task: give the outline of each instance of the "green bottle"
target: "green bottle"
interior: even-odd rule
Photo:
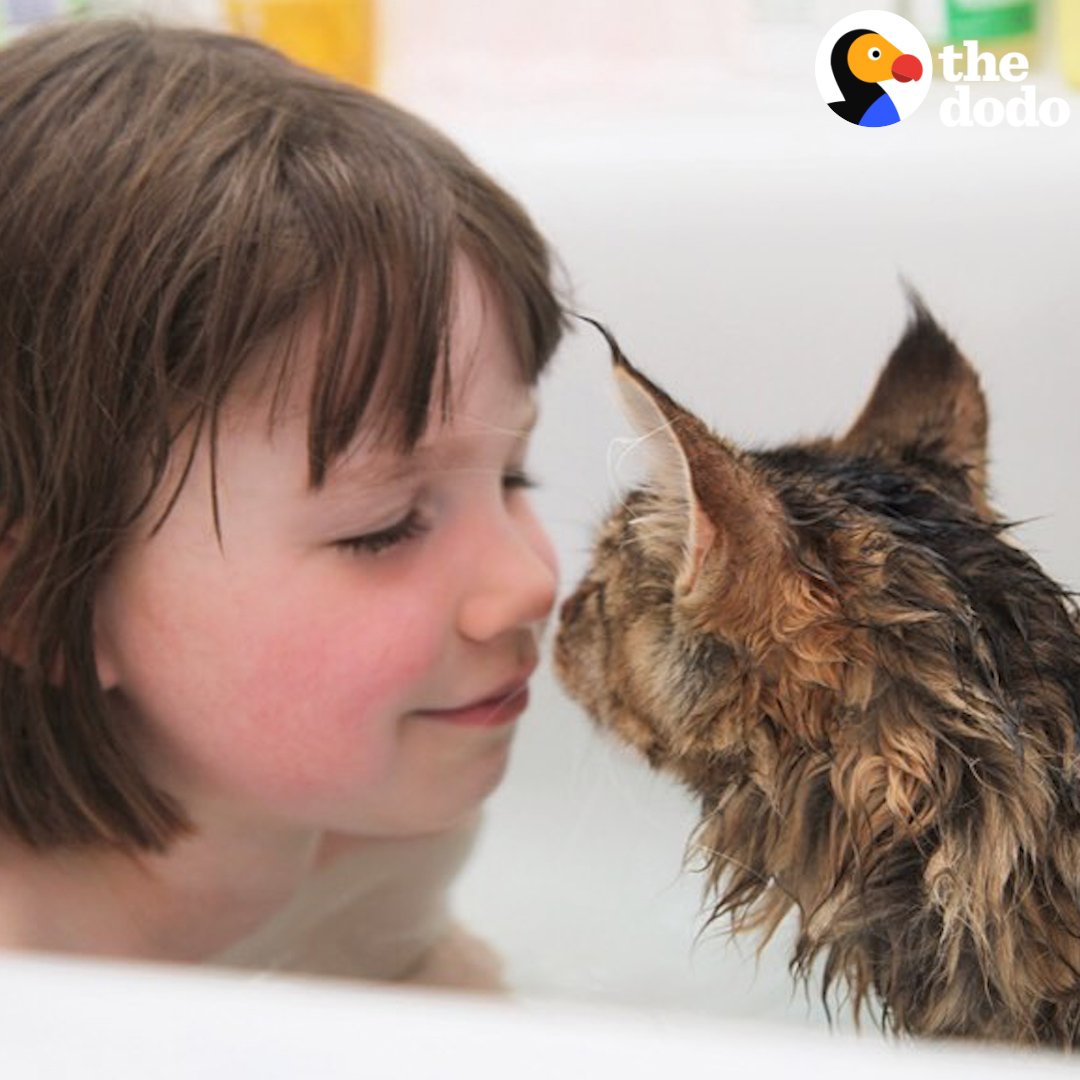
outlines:
[[[981,49],[992,52],[1000,57],[1009,52],[1023,53],[1034,67],[1037,61],[1036,0],[945,0],[945,41],[958,45],[967,40],[977,40]]]

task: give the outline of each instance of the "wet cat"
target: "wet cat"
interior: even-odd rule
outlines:
[[[631,493],[600,528],[590,569],[561,609],[555,668],[567,689],[596,721],[688,787],[701,800],[702,822],[694,845],[706,863],[713,914],[770,934],[793,907],[799,931],[791,968],[805,978],[819,959],[824,992],[846,983],[855,1012],[873,1002],[884,1027],[898,1032],[1070,1045],[1080,1042],[1080,640],[1071,597],[1005,536],[1007,526],[989,506],[986,489],[987,411],[976,373],[915,296],[910,320],[861,415],[844,436],[747,452],[731,446],[631,365],[606,330],[621,396],[650,456],[649,483]]]

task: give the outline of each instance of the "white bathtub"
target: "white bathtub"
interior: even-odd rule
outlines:
[[[419,1080],[545,1080],[567,1077],[584,1080],[656,1080],[656,1076],[752,1076],[759,1080],[794,1076],[823,1080],[872,1072],[878,1080],[906,1080],[914,1070],[943,1077],[976,1068],[983,1080],[1010,1080],[1022,1068],[1026,1079],[1066,1080],[1074,1066],[1060,1056],[1005,1053],[989,1055],[962,1048],[925,1046],[900,1052],[882,1044],[782,1029],[757,1023],[712,1022],[670,1013],[522,1001],[499,1005],[460,997],[287,980],[263,982],[217,973],[7,957],[0,965],[0,1026],[4,1077],[94,1080],[189,1080],[195,1078],[274,1080]]]
[[[453,134],[529,205],[563,257],[580,308],[607,321],[633,359],[727,435],[757,443],[834,430],[851,420],[906,318],[898,275],[910,280],[980,368],[992,408],[993,477],[999,504],[1013,517],[1033,520],[1018,533],[1057,578],[1080,585],[1077,400],[1080,208],[1080,99],[1071,125],[1057,130],[948,130],[929,120],[873,133],[846,127],[827,111],[807,83],[778,90],[737,87],[704,105],[626,113],[462,112],[432,101],[414,103]],[[456,902],[463,919],[501,948],[520,1004],[495,1007],[469,1001],[128,967],[7,958],[0,962],[0,1021],[5,1075],[82,1076],[646,1076],[673,1072],[744,1075],[937,1074],[969,1066],[989,1078],[1018,1067],[1010,1055],[906,1048],[899,1057],[885,1051],[879,1033],[830,1034],[817,997],[792,988],[782,939],[756,960],[752,944],[701,931],[699,879],[681,869],[682,849],[696,816],[688,796],[594,733],[546,672],[540,675],[507,782],[494,799],[478,854],[458,886]],[[611,397],[606,350],[594,332],[569,339],[544,386],[545,412],[532,465],[545,485],[538,500],[559,548],[567,590],[583,566],[591,528],[616,494],[607,470],[612,443],[628,433]],[[1022,1068],[1055,1071],[1060,1061],[1033,1057]]]

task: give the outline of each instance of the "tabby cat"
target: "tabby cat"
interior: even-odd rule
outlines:
[[[561,608],[555,667],[566,688],[596,721],[688,787],[700,801],[702,820],[694,845],[705,861],[712,915],[770,934],[793,907],[799,920],[792,972],[807,979],[820,969],[824,993],[846,984],[856,1017],[865,1005],[893,1032],[1067,1045],[1080,1042],[1080,640],[1071,597],[1010,540],[986,496],[987,411],[976,373],[914,295],[911,319],[861,414],[846,435],[751,452],[733,447],[631,365],[606,330],[621,396],[650,456],[649,482],[626,498],[602,526],[586,576]]]

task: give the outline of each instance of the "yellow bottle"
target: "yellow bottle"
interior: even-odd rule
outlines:
[[[1080,87],[1080,0],[1057,0],[1057,29],[1063,74],[1066,80],[1073,85]]]
[[[376,80],[376,29],[375,0],[226,0],[225,9],[229,23],[234,32],[255,38],[279,50],[298,62],[360,86],[372,89]]]

